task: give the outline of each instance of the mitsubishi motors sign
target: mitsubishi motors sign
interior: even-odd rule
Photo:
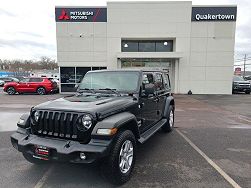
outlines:
[[[107,22],[107,8],[56,8],[55,11],[55,18],[56,22]]]

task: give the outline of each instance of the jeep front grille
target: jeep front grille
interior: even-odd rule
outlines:
[[[84,143],[88,142],[90,139],[91,132],[92,128],[87,131],[82,131],[78,130],[77,125],[82,122],[79,122],[80,118],[78,118],[84,114],[80,113],[82,114],[71,112],[49,111],[43,111],[39,110],[39,118],[38,122],[35,121],[32,114],[31,123],[31,127],[32,133],[37,135],[44,136],[60,138],[72,140],[76,140]]]

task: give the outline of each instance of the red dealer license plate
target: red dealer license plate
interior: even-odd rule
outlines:
[[[35,151],[33,157],[36,158],[43,160],[49,160],[49,148],[45,147],[46,146],[41,146],[35,145]]]

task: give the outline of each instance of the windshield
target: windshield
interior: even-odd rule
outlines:
[[[107,89],[107,88],[116,90],[117,91],[136,91],[138,86],[139,74],[139,72],[130,72],[122,71],[110,72],[106,71],[108,72],[91,72],[87,74],[86,75],[82,81],[79,86],[79,89],[93,89],[97,90],[102,89]]]
[[[245,81],[243,77],[239,76],[234,76],[233,79],[233,81]]]

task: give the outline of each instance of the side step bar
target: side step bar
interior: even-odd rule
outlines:
[[[164,125],[167,121],[167,119],[163,119],[161,120],[156,124],[148,130],[143,133],[138,141],[142,144],[146,141]]]

